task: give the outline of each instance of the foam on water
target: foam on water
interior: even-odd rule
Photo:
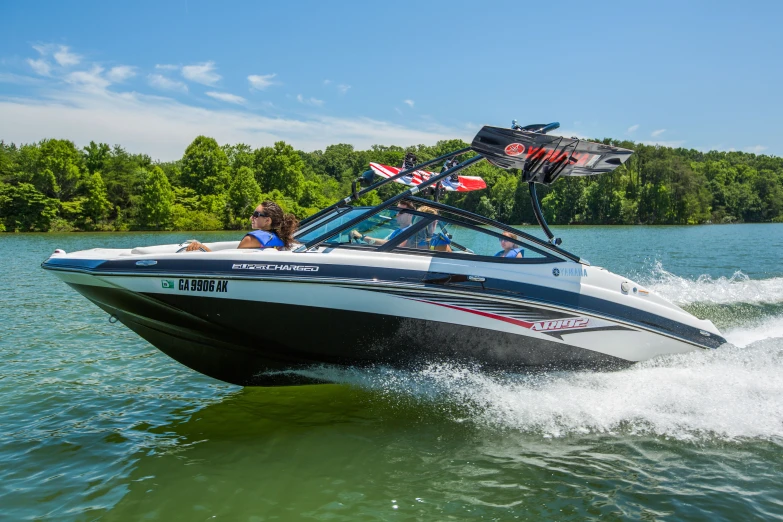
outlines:
[[[772,316],[760,314],[732,326],[723,333],[731,344],[714,351],[698,351],[683,355],[660,357],[617,372],[561,372],[518,374],[492,374],[474,368],[445,364],[433,364],[421,370],[408,372],[379,368],[368,370],[317,368],[307,374],[382,392],[387,397],[405,397],[454,407],[461,418],[481,425],[539,433],[549,438],[584,433],[617,434],[649,434],[686,440],[759,438],[783,442],[783,319],[776,305]],[[659,262],[646,283],[650,289],[680,305],[706,304],[721,307],[743,304],[760,309],[766,304],[783,303],[783,278],[752,280],[740,271],[731,277],[686,279],[665,271]]]
[[[408,372],[385,369],[361,370],[321,368],[308,373],[365,388],[380,391],[387,397],[409,396],[422,401],[456,406],[458,421],[470,421],[483,426],[537,433],[547,437],[592,433],[614,435],[656,435],[685,440],[762,438],[768,440],[783,441],[783,339],[769,339],[744,347],[728,346],[719,350],[659,358],[617,372],[561,372],[501,375],[482,372],[478,369],[445,364],[431,365],[419,371]]]
[[[783,302],[783,278],[778,277],[762,280],[753,280],[739,270],[730,277],[722,277],[714,278],[708,275],[702,275],[696,280],[680,277],[665,270],[659,261],[650,275],[641,278],[640,283],[647,285],[650,290],[680,306],[696,303],[725,304],[742,303],[755,304],[778,303]]]
[[[728,330],[724,332],[724,336],[729,342],[738,347],[745,347],[753,343],[766,339],[783,339],[783,317],[778,316],[768,318]]]

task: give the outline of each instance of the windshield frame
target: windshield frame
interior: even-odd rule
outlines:
[[[434,257],[443,257],[486,262],[491,262],[521,264],[541,264],[563,262],[562,258],[541,248],[536,244],[526,240],[520,233],[517,239],[512,242],[543,257],[509,258],[472,253],[455,251],[448,252],[427,250],[419,248],[400,246],[404,242],[418,233],[434,221],[438,221],[451,224],[483,234],[494,237],[499,240],[508,238],[500,232],[482,227],[450,216],[446,217],[409,209],[404,210],[413,215],[418,219],[397,236],[378,246],[360,243],[331,241],[332,237],[339,236],[346,231],[336,226],[331,236],[322,243],[332,248],[344,248],[382,252],[422,255]],[[453,207],[445,206],[444,210],[453,211]],[[432,202],[422,200],[428,203],[432,206]],[[377,213],[367,219],[375,217]]]
[[[402,201],[409,201],[418,205],[424,205],[450,213],[455,217],[446,218],[441,216],[444,221],[451,221],[459,225],[493,235],[498,236],[495,232],[478,227],[474,223],[491,226],[497,229],[515,234],[523,242],[536,246],[535,252],[560,261],[567,260],[589,265],[587,261],[547,241],[511,226],[466,210],[430,200],[414,196],[408,196]],[[374,207],[360,206],[337,207],[345,211],[328,214],[326,218],[316,220],[314,224],[308,223],[303,231],[310,231],[314,229],[313,224],[324,225],[344,215],[346,211],[359,210],[370,212],[374,210],[366,219],[370,219],[387,208],[380,205]],[[394,239],[391,244],[387,243],[379,247],[353,243],[328,243],[330,247],[369,249],[387,252],[408,237],[408,233],[412,234],[419,230],[418,223],[414,223],[409,230]],[[492,259],[488,257],[468,254],[433,252],[427,255],[466,256],[473,259],[479,258]],[[349,227],[349,221],[332,229],[329,238],[342,232]],[[426,254],[424,250],[401,247],[400,252]],[[419,217],[428,217],[432,215],[415,211],[409,211]],[[504,262],[515,261],[510,258],[506,258]],[[532,258],[528,258],[527,263],[533,262]],[[300,237],[298,232],[295,238]],[[322,242],[327,242],[326,237]],[[501,258],[494,258],[496,261]]]
[[[509,238],[501,233],[487,229],[453,218],[415,211],[409,211],[414,215],[421,218],[402,233],[378,248],[378,252],[385,252],[396,251],[406,253],[431,255],[438,257],[457,257],[465,259],[481,259],[486,261],[527,264],[536,264],[562,262],[562,259],[531,244],[523,239],[509,240],[512,242],[544,257],[524,258],[506,258],[473,253],[454,251],[449,252],[425,250],[418,248],[399,246],[434,221],[444,222],[468,229],[479,233],[488,235],[500,240]]]

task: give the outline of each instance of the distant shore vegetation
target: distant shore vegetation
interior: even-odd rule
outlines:
[[[301,219],[348,195],[352,181],[373,162],[399,166],[406,151],[414,151],[421,162],[467,146],[462,140],[440,141],[434,146],[374,146],[367,150],[356,150],[349,144],[334,144],[322,151],[302,152],[281,141],[270,147],[254,148],[247,144],[219,145],[214,139],[198,135],[178,161],[158,162],[146,155],[129,153],[121,146],[92,142],[81,150],[68,140],[46,139],[36,143],[17,145],[0,141],[0,232],[46,231],[225,230],[249,228],[249,216],[257,203],[270,198]],[[633,149],[635,154],[613,173],[589,177],[560,179],[550,187],[538,187],[545,215],[550,224],[685,224],[763,222],[783,222],[783,158],[739,152],[702,152],[605,139],[603,143]],[[483,162],[462,171],[466,175],[481,175],[487,182],[487,190],[465,193],[448,193],[446,203],[510,223],[534,223],[526,184],[519,182],[519,171],[505,171]],[[405,188],[391,183],[366,196],[360,203],[372,205]]]

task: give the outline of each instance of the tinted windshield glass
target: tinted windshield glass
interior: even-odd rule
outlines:
[[[354,243],[358,244],[380,246],[402,233],[410,226],[413,220],[412,214],[404,210],[400,211],[396,208],[386,209],[362,222],[349,230],[345,230],[326,240],[327,243],[336,244]]]
[[[305,243],[318,237],[325,233],[338,227],[348,221],[367,211],[367,208],[354,208],[349,210],[341,209],[336,210],[332,213],[330,213],[305,227],[296,235],[296,239],[301,243]],[[339,212],[342,212],[337,219],[332,219],[334,215]]]
[[[477,229],[455,223],[450,223],[434,216],[427,219],[428,223],[403,244],[397,248],[411,248],[422,250],[468,254],[483,256],[522,259],[535,259],[542,260],[548,257],[512,234],[498,236],[489,233],[490,227],[484,227]]]

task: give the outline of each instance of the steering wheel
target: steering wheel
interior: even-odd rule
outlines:
[[[187,250],[188,246],[193,242],[197,240],[188,240],[180,244],[181,248],[179,248],[176,252],[176,253],[180,253]],[[207,252],[207,250],[202,246],[198,248],[198,251]]]
[[[187,245],[177,250],[176,253],[180,253],[186,251],[187,251],[188,246]],[[204,247],[199,247],[197,251],[206,252],[208,251],[203,248]]]

